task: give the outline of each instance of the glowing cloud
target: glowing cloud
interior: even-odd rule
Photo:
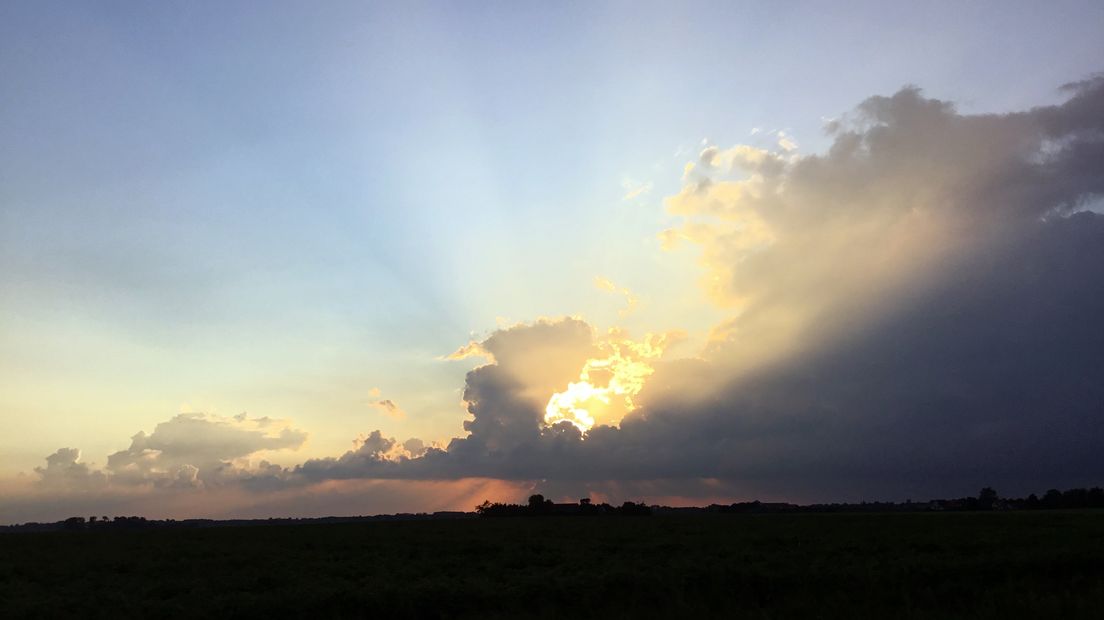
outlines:
[[[628,288],[619,287],[610,280],[600,276],[596,276],[594,280],[595,286],[601,290],[614,293],[619,293],[624,296],[626,304],[625,308],[619,310],[619,316],[624,317],[632,313],[637,307],[639,300]]]
[[[569,383],[566,389],[551,396],[545,408],[544,423],[550,426],[566,421],[585,432],[600,422],[606,424],[617,424],[625,414],[637,408],[634,399],[642,390],[648,377],[655,372],[651,362],[660,358],[668,346],[679,337],[679,333],[647,334],[642,341],[631,341],[621,330],[611,329],[607,339],[598,343],[599,348],[606,356],[587,359],[579,375],[579,381]]]
[[[376,408],[385,415],[391,418],[398,420],[405,419],[406,415],[405,411],[401,408],[393,401],[389,399],[383,399],[370,403],[370,405]]]
[[[460,347],[455,351],[442,357],[446,360],[455,361],[466,359],[481,357],[492,363],[494,361],[493,354],[484,348],[481,343],[474,341],[470,341],[469,343]]]

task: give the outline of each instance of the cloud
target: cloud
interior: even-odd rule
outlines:
[[[982,483],[1029,488],[1100,481],[1104,467],[1095,450],[1103,441],[1104,331],[1104,218],[1089,212],[1070,214],[1104,194],[1104,82],[1081,84],[1067,103],[1004,115],[961,115],[947,102],[925,98],[915,87],[866,101],[836,126],[833,145],[826,154],[801,157],[744,146],[704,148],[682,191],[666,203],[684,221],[668,234],[700,247],[706,288],[716,303],[732,311],[701,360],[653,360],[632,411],[618,421],[581,430],[568,420],[548,425],[543,414],[548,395],[563,391],[593,359],[603,359],[602,338],[577,318],[513,327],[468,346],[489,352],[493,361],[466,376],[467,435],[421,457],[361,469],[357,476],[430,478],[484,476],[574,484],[608,481],[639,488],[656,480],[721,480],[726,493],[765,492],[809,499],[901,493],[969,492]]]
[[[1104,218],[1090,210],[1104,195],[1104,79],[1072,85],[1065,103],[1006,114],[965,115],[913,87],[867,100],[832,123],[832,145],[824,154],[806,155],[739,145],[724,149],[706,144],[666,208],[678,224],[661,234],[666,246],[699,251],[703,291],[730,315],[697,358],[673,359],[665,353],[678,334],[648,334],[636,341],[620,330],[602,332],[577,317],[505,326],[456,350],[448,359],[480,357],[486,362],[464,378],[465,434],[443,447],[371,432],[340,456],[309,460],[297,467],[233,468],[232,463],[263,450],[299,447],[306,435],[278,421],[183,414],[134,439],[130,448],[111,456],[102,477],[167,480],[180,487],[215,479],[295,496],[340,480],[534,480],[560,494],[575,488],[652,497],[756,497],[797,500],[858,499],[967,493],[989,484],[1011,493],[1100,482],[1104,475],[1104,328]],[[43,483],[96,476],[65,448],[38,470]]]
[[[370,404],[392,419],[399,420],[405,419],[406,413],[393,401],[389,399],[383,399]]]
[[[456,361],[471,358],[481,357],[491,361],[493,358],[490,353],[483,348],[480,343],[471,340],[469,343],[460,347],[455,351],[443,357],[442,359]]]
[[[648,193],[653,189],[654,183],[650,181],[643,182],[632,179],[626,179],[622,181],[622,187],[624,191],[623,201],[631,201]]]
[[[428,444],[419,438],[412,438],[400,443],[395,438],[384,437],[381,431],[375,430],[367,435],[362,435],[354,441],[354,447],[340,456],[310,459],[291,470],[281,472],[280,479],[285,487],[324,480],[362,478],[417,478],[404,468],[412,461],[425,459],[429,453],[442,454],[441,446],[432,443]],[[456,478],[464,476],[443,476],[447,478]]]
[[[431,447],[422,440],[417,438],[410,438],[402,444],[403,449],[413,458],[420,457],[424,455]]]
[[[780,131],[778,134],[777,144],[784,152],[791,152],[798,149],[798,145],[791,137],[786,135],[785,132]]]
[[[43,486],[51,488],[66,488],[93,489],[101,487],[105,484],[106,478],[102,472],[93,469],[87,464],[79,462],[81,457],[81,450],[73,448],[60,448],[54,453],[46,457],[47,467],[36,467],[35,471],[40,477],[40,481]]]
[[[583,434],[580,427],[592,427],[588,438],[629,418],[645,401],[643,390],[656,365],[662,365],[664,352],[686,336],[680,332],[648,334],[636,341],[617,328],[601,334],[579,319],[567,318],[517,325],[498,330],[477,345],[491,354],[494,361],[467,373],[463,399],[471,418],[463,423],[468,436],[453,439],[446,448],[428,447],[420,455],[408,447],[405,455],[394,452],[395,441],[373,431],[371,441],[337,458],[308,460],[293,473],[311,480],[353,477],[443,479],[474,477],[499,477],[516,480],[541,478],[540,472],[574,467],[570,459],[584,456]],[[589,420],[578,419],[573,406],[586,406]],[[652,393],[663,393],[663,380]]]
[[[273,474],[281,469],[262,460],[255,469],[250,467],[248,458],[264,451],[297,449],[308,439],[305,432],[292,428],[288,422],[265,417],[251,418],[244,413],[231,417],[200,413],[183,413],[157,425],[152,433],[139,432],[132,437],[129,448],[110,454],[104,470],[94,470],[79,462],[80,450],[64,448],[47,457],[47,467],[35,469],[43,486],[57,485],[61,482],[124,485],[151,485],[166,487],[194,487],[231,482]]]
[[[492,354],[495,362],[468,372],[463,399],[473,419],[464,422],[464,429],[470,433],[469,438],[452,442],[467,449],[477,445],[479,450],[498,451],[508,450],[538,438],[545,405],[550,395],[562,389],[577,378],[587,359],[597,355],[590,326],[579,319],[565,319],[558,321],[540,321],[532,325],[520,325],[495,332],[480,345]]]
[[[924,98],[916,88],[907,88],[889,97],[872,97],[860,105],[847,122],[837,126],[833,144],[826,154],[795,158],[743,146],[702,151],[702,165],[679,193],[666,201],[669,212],[682,217],[682,224],[660,236],[667,248],[685,240],[700,247],[704,285],[715,302],[733,309],[733,319],[716,329],[717,341],[728,341],[733,364],[750,368],[809,349],[810,343],[840,334],[837,323],[859,316],[885,316],[924,293],[928,285],[972,260],[1008,246],[1036,227],[1040,217],[1054,209],[1077,204],[1101,192],[1102,174],[1092,162],[1101,150],[1099,117],[1100,81],[1086,85],[1066,104],[1006,115],[959,115],[950,103]]]
[[[624,317],[632,313],[637,307],[639,303],[639,299],[627,288],[621,288],[608,279],[597,275],[594,280],[595,287],[600,290],[608,292],[617,293],[624,296],[626,306],[619,311],[619,316]]]

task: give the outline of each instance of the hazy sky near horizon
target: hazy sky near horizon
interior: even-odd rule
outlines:
[[[206,477],[210,463],[234,464],[233,479],[259,480],[258,461],[311,477],[310,462],[375,445],[374,460],[424,462],[424,470],[333,476],[337,479],[406,480],[377,504],[321,504],[319,510],[374,512],[422,506],[411,497],[445,479],[479,480],[427,506],[462,504],[492,485],[561,484],[569,495],[571,475],[471,458],[465,470],[434,466],[431,458],[475,449],[452,438],[485,437],[488,454],[527,444],[503,416],[486,436],[473,403],[488,402],[486,380],[523,387],[516,398],[544,405],[589,370],[596,387],[611,363],[620,381],[595,426],[615,425],[657,387],[645,385],[660,362],[705,358],[713,370],[672,375],[664,387],[701,395],[821,346],[821,326],[848,333],[856,327],[832,322],[846,305],[816,283],[835,280],[851,299],[878,298],[861,316],[897,317],[899,308],[923,305],[918,292],[945,280],[937,267],[991,241],[950,242],[960,231],[1001,228],[984,218],[887,223],[882,200],[841,191],[837,202],[865,208],[811,226],[797,194],[777,218],[757,208],[731,219],[762,187],[730,185],[739,173],[787,188],[829,192],[798,170],[800,158],[832,155],[843,142],[824,126],[864,114],[903,133],[902,152],[922,152],[947,123],[1052,106],[1029,121],[1047,127],[1040,154],[1084,139],[1089,155],[1071,159],[1066,176],[1032,178],[1034,217],[1058,206],[1095,208],[1104,174],[1093,160],[1093,113],[1059,107],[1073,95],[1060,86],[1088,79],[1104,67],[1104,9],[1099,2],[853,3],[417,3],[9,2],[0,7],[0,460],[1,491],[50,481],[46,457],[81,474],[81,498],[121,493],[135,503],[178,482],[211,499],[203,514],[228,514],[233,483]],[[1038,131],[977,121],[980,151],[954,141],[949,160],[997,162],[974,171],[1011,186],[1011,155]],[[885,169],[849,180],[932,213],[948,198]],[[826,276],[781,252],[795,238],[808,262],[830,264],[862,244],[885,268]],[[870,96],[893,96],[909,84],[955,107],[935,120],[905,95],[874,111],[855,112]],[[0,519],[66,512],[71,487],[40,490]],[[673,470],[605,478],[725,480],[721,473]],[[287,506],[296,491],[256,487],[249,506]],[[749,256],[770,246],[783,258],[754,262],[758,280],[735,273]],[[770,484],[704,487],[695,497],[733,497]],[[924,162],[911,168],[951,187],[962,180]],[[1002,249],[1031,236],[1017,223],[998,244]],[[730,338],[736,316],[743,320],[737,349],[716,348]],[[566,405],[553,418],[592,428]],[[736,223],[734,229],[702,229],[709,217]],[[935,129],[907,131],[910,113]],[[1048,114],[1062,115],[1073,129],[1053,129]],[[518,378],[492,378],[515,360]],[[952,199],[982,200],[974,187]],[[688,387],[708,374],[709,388]]]

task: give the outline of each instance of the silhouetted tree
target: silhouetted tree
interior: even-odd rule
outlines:
[[[1088,502],[1088,490],[1083,488],[1075,488],[1063,492],[1062,497],[1062,506],[1068,508],[1079,508],[1087,506]]]
[[[1097,508],[1104,507],[1104,489],[1098,487],[1094,487],[1088,491],[1088,507],[1092,507]]]
[[[992,510],[999,497],[996,491],[991,487],[985,487],[980,490],[978,498],[978,508],[982,510]]]
[[[550,514],[553,509],[553,503],[550,499],[545,499],[543,495],[539,494],[534,494],[528,498],[528,510],[529,514],[535,515]]]
[[[651,509],[643,503],[639,504],[626,500],[618,510],[618,514],[629,516],[646,516],[651,515]]]
[[[579,501],[580,507],[580,514],[585,515],[594,515],[599,514],[600,507],[593,505],[589,498],[584,498]]]
[[[1051,489],[1047,491],[1042,499],[1042,505],[1046,508],[1059,508],[1062,504],[1062,493],[1056,489]]]

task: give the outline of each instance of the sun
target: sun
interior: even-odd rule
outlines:
[[[641,342],[628,339],[621,330],[611,329],[606,340],[599,343],[599,348],[606,356],[587,360],[580,372],[579,381],[569,383],[566,389],[553,394],[546,405],[544,420],[546,426],[568,421],[585,433],[598,424],[617,424],[629,412],[637,408],[633,400],[643,388],[647,379],[654,371],[652,364],[679,335],[675,333],[647,334]]]
[[[608,406],[610,402],[609,389],[596,387],[587,381],[570,382],[567,389],[552,395],[547,405],[544,419],[546,424],[550,425],[564,421],[570,422],[584,432],[595,426],[595,417],[591,414],[591,410],[597,410],[599,406]]]

